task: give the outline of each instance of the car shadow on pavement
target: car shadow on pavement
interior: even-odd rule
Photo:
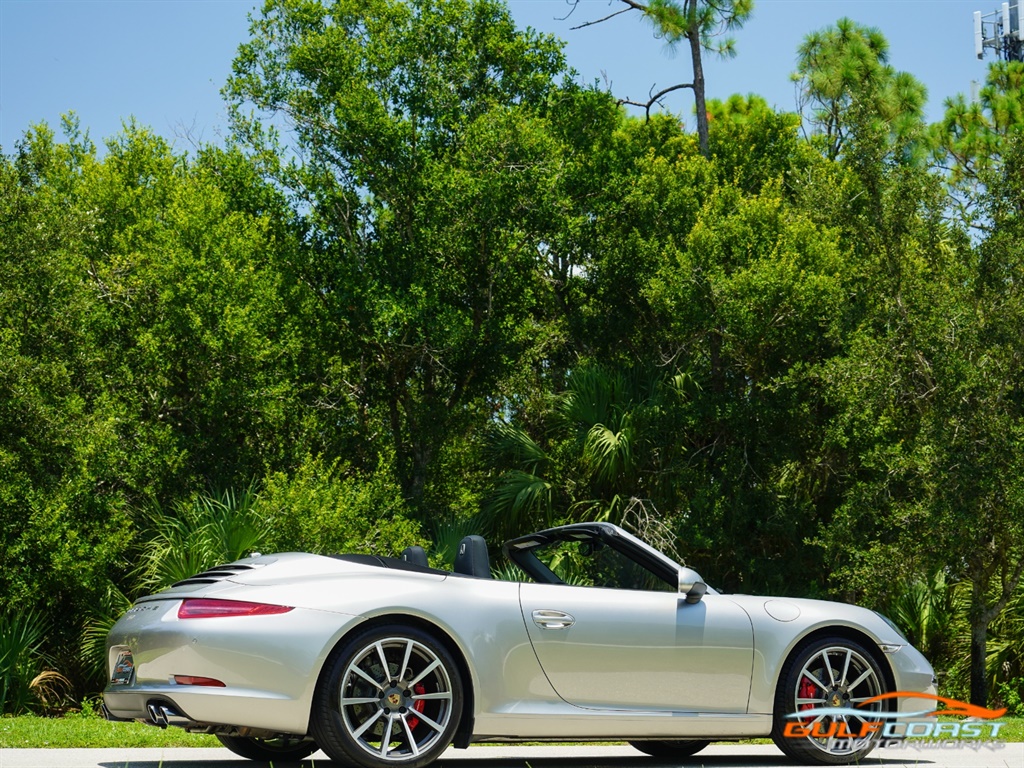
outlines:
[[[763,756],[709,755],[673,760],[658,759],[649,757],[624,758],[620,757],[598,758],[569,757],[561,758],[514,757],[479,758],[471,756],[439,760],[432,764],[438,768],[673,768],[696,766],[711,768],[781,768],[801,765],[781,755]],[[284,768],[340,768],[342,764],[315,758],[296,763],[263,763],[240,758],[236,760],[155,760],[131,761],[127,768]],[[858,766],[906,765],[902,760],[869,757],[858,763]],[[122,760],[97,763],[103,768],[126,768]],[[915,765],[931,765],[931,761],[916,761]]]
[[[677,768],[681,766],[703,766],[707,768],[762,768],[784,768],[790,766],[797,768],[807,768],[804,764],[795,762],[783,755],[773,756],[752,755],[698,755],[676,759],[669,759],[640,756],[633,758],[612,757],[606,758],[525,758],[461,759],[439,760],[434,764],[438,768]],[[857,763],[857,767],[870,766],[904,765],[904,761],[869,757]],[[923,767],[931,762],[920,762]]]

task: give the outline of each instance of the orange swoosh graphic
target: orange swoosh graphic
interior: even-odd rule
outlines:
[[[937,709],[928,716],[953,715],[986,719],[994,719],[1000,717],[1006,713],[1008,709],[993,710],[952,699],[924,693],[908,692],[892,692],[873,697],[862,702],[860,706],[879,701],[904,697],[908,698],[929,699],[937,702],[948,708],[944,709]]]

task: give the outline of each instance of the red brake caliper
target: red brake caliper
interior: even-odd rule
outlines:
[[[422,699],[414,702],[412,707],[415,712],[423,712],[426,702]],[[425,686],[421,683],[414,686],[413,691],[416,695],[421,695],[426,693]],[[414,729],[419,723],[419,719],[415,717],[409,717],[409,726],[410,730]]]
[[[801,679],[798,691],[798,697],[805,699],[814,698],[818,686],[806,675]],[[802,711],[813,709],[814,705],[808,702],[798,705],[798,709]],[[809,718],[802,721],[806,724],[812,721]]]

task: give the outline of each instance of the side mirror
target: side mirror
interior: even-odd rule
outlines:
[[[707,590],[707,586],[697,572],[690,568],[682,567],[678,573],[678,594],[685,596],[686,603],[695,604],[701,600]]]

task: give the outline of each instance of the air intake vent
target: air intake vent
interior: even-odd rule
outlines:
[[[253,570],[254,566],[239,564],[231,564],[229,565],[218,566],[173,584],[171,588],[188,585],[211,584],[235,576],[248,571]]]

